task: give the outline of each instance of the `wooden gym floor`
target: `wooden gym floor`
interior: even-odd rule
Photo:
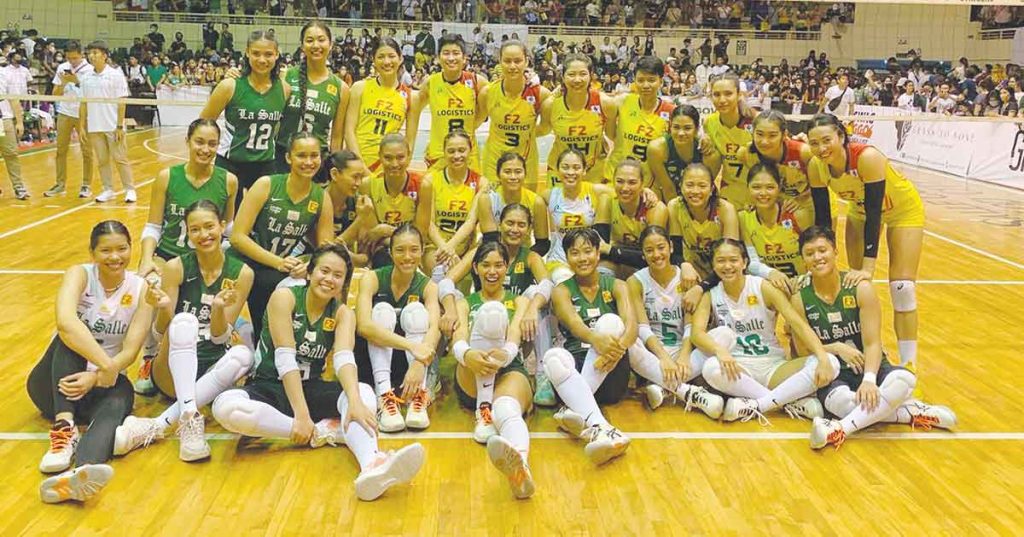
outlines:
[[[137,237],[147,216],[150,182],[160,169],[184,160],[183,128],[169,128],[129,134],[129,154],[141,197],[136,207],[117,202],[104,206],[76,198],[81,162],[75,146],[69,163],[69,195],[47,199],[40,194],[53,183],[54,150],[45,150],[21,157],[27,182],[35,196],[28,202],[14,202],[5,176],[0,204],[0,293],[4,298],[0,336],[0,401],[0,460],[4,461],[0,499],[0,534],[238,534],[508,535],[857,534],[865,532],[905,535],[1016,534],[1024,521],[1024,497],[1018,493],[1024,478],[1024,396],[1021,328],[1024,324],[1024,193],[915,169],[906,169],[927,203],[928,217],[919,284],[921,384],[927,401],[952,406],[961,423],[956,433],[912,431],[906,426],[881,426],[852,438],[839,450],[810,451],[805,437],[810,425],[773,414],[770,429],[754,423],[721,425],[671,404],[651,414],[634,398],[606,410],[609,418],[635,440],[626,456],[599,469],[589,465],[581,445],[557,432],[547,409],[526,418],[534,436],[530,459],[538,491],[530,501],[514,501],[502,476],[490,466],[484,450],[470,439],[473,415],[460,409],[450,391],[431,409],[433,424],[428,433],[385,436],[381,446],[395,449],[415,439],[424,443],[428,462],[411,486],[397,488],[375,503],[360,503],[353,495],[356,461],[345,448],[310,450],[290,447],[284,442],[260,442],[238,450],[237,441],[208,419],[214,454],[209,462],[188,465],[177,460],[177,441],[168,440],[111,462],[117,474],[109,486],[87,505],[46,506],[38,501],[38,462],[46,448],[47,421],[40,417],[25,394],[25,379],[54,332],[53,303],[61,272],[72,264],[87,261],[88,231],[99,219],[121,218]],[[886,345],[894,347],[883,267],[877,275],[886,310]],[[156,415],[166,401],[136,398],[136,414]]]

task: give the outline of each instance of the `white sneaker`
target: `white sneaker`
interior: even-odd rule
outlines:
[[[846,439],[846,434],[838,420],[831,420],[823,418],[814,418],[812,428],[810,435],[810,447],[813,449],[820,449],[830,444],[834,445],[837,450]]]
[[[40,487],[40,496],[42,501],[46,503],[59,503],[70,500],[84,502],[100,491],[110,480],[113,476],[113,467],[103,464],[89,464],[47,479],[43,481]]]
[[[755,400],[747,398],[733,397],[728,400],[725,404],[721,419],[726,422],[730,422],[738,420],[745,422],[750,420],[756,417],[761,424],[765,426],[770,424],[769,420],[759,411]]]
[[[564,406],[554,413],[553,417],[558,427],[575,438],[580,438],[587,427],[585,419],[579,414]]]
[[[137,194],[135,189],[128,189],[125,193],[124,201],[127,203],[133,203],[137,201]]]
[[[179,442],[179,457],[182,461],[189,462],[205,459],[210,457],[210,446],[205,437],[205,427],[204,418],[201,413],[197,412],[191,416],[180,421],[178,430]]]
[[[49,432],[50,446],[40,461],[39,470],[45,473],[54,473],[66,471],[70,466],[80,437],[77,427],[64,420],[60,420],[54,424]]]
[[[512,489],[514,496],[518,499],[525,499],[530,497],[535,493],[535,488],[531,473],[523,454],[513,446],[511,442],[499,435],[493,435],[487,442],[487,450],[489,458],[493,465],[506,476]]]
[[[792,418],[799,420],[820,418],[824,417],[824,410],[820,401],[815,397],[804,397],[788,404],[783,407],[783,410]]]
[[[665,397],[664,389],[659,385],[651,383],[643,387],[644,401],[648,408],[653,411],[658,408],[664,403]]]
[[[428,428],[430,424],[430,420],[427,412],[430,402],[430,397],[427,391],[421,388],[413,397],[408,408],[405,420],[406,427],[420,430]]]
[[[357,497],[363,501],[371,501],[377,499],[392,486],[406,483],[412,480],[422,466],[426,454],[421,444],[415,443],[398,450],[380,454],[372,467],[360,473],[355,482],[355,489]]]
[[[473,437],[476,442],[482,444],[487,444],[489,439],[498,433],[493,422],[493,418],[490,403],[481,403],[480,407],[475,412],[475,425]]]
[[[78,197],[83,199],[88,198],[92,196],[92,192],[90,187],[88,186],[82,186],[79,192]]]
[[[693,406],[699,409],[712,419],[719,419],[722,415],[725,404],[724,397],[713,393],[702,387],[692,386],[687,392],[685,410],[689,411]]]
[[[103,203],[111,201],[115,198],[116,195],[114,191],[109,189],[104,189],[95,199],[96,202]]]
[[[341,419],[323,419],[317,422],[314,426],[314,431],[310,441],[310,448],[318,448],[327,445],[334,447],[344,444],[344,437],[341,425]]]
[[[926,431],[936,427],[949,430],[955,427],[957,422],[956,414],[948,407],[936,405],[931,405],[918,401],[913,401],[902,406],[911,414],[911,425],[913,429],[919,427]]]
[[[377,415],[378,429],[382,432],[398,432],[407,428],[399,406],[403,401],[391,390],[380,396],[378,403],[378,411]]]
[[[536,391],[534,397],[534,403],[541,406],[549,407],[554,406],[557,402],[554,389],[549,379],[542,369],[538,368],[536,375]]]
[[[164,438],[164,425],[156,418],[140,418],[129,415],[115,431],[113,455],[117,456],[125,454],[135,449],[148,446],[153,440]]]
[[[610,426],[593,425],[583,433],[590,438],[585,448],[585,453],[595,465],[601,465],[623,454],[629,446],[630,440],[615,428]]]

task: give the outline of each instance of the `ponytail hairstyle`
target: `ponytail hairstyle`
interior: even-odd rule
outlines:
[[[348,249],[345,245],[338,243],[330,243],[317,249],[312,255],[307,267],[307,275],[312,274],[319,260],[327,254],[334,254],[340,257],[343,261],[346,267],[344,281],[339,300],[343,304],[347,301],[350,285],[354,270],[353,264]]]
[[[130,247],[132,241],[128,228],[121,222],[117,220],[107,220],[97,223],[92,229],[90,235],[89,250],[95,250],[101,237],[108,234],[121,235],[125,237]]]
[[[567,93],[568,89],[565,84],[564,78],[570,64],[574,62],[579,62],[584,64],[589,74],[589,79],[586,90],[589,92],[594,79],[594,73],[592,61],[588,56],[578,53],[574,53],[566,56],[562,63],[562,68],[561,85],[563,93],[563,97]]]
[[[208,119],[198,118],[189,124],[186,135],[186,141],[190,139],[196,130],[201,127],[211,127],[215,129],[218,135],[218,140],[221,135],[221,128],[214,119]]]
[[[768,161],[760,161],[751,167],[748,173],[747,181],[748,186],[756,176],[763,173],[768,174],[780,188],[782,183],[780,171],[776,163]]]
[[[845,125],[834,115],[823,113],[818,113],[813,116],[807,130],[808,132],[814,128],[822,126],[830,126],[836,131],[836,135],[841,138],[844,151],[847,157],[844,167],[848,172],[849,168],[849,137]]]
[[[647,238],[653,236],[660,236],[665,238],[668,242],[671,250],[672,244],[670,235],[668,230],[661,226],[652,224],[645,227],[638,237],[638,244],[642,247]]]
[[[472,260],[472,268],[471,272],[474,284],[474,288],[478,291],[482,289],[482,283],[476,271],[476,265],[480,263],[492,252],[498,252],[506,265],[506,271],[510,261],[508,253],[504,246],[499,241],[485,241],[477,249]]]
[[[560,165],[564,160],[567,156],[574,155],[579,158],[585,170],[586,170],[587,166],[586,158],[584,154],[580,150],[575,148],[576,147],[569,146],[558,155],[556,162],[556,169],[560,167]]]
[[[392,234],[389,241],[389,250],[392,248],[396,237],[407,234],[412,234],[416,236],[421,246],[423,245],[423,239],[422,234],[419,229],[415,227],[414,222],[407,222],[400,225]]]
[[[711,192],[708,201],[709,219],[713,219],[717,217],[719,194],[718,189],[715,183],[714,176],[711,171],[705,164],[695,162],[690,164],[683,170],[682,177],[684,182],[687,174],[692,173],[705,173],[710,179],[710,184]],[[694,215],[687,201],[683,199],[683,205],[692,219]]]
[[[308,92],[308,68],[309,58],[303,51],[303,57],[299,67],[299,87],[298,94],[300,99],[299,106],[299,120],[297,124],[297,132],[305,131],[309,131],[311,126],[306,124],[305,119],[305,115]],[[317,28],[326,33],[329,41],[333,42],[332,34],[328,26],[319,20],[314,19],[306,23],[302,28],[300,32],[300,50],[303,45],[307,31],[313,28]]]
[[[500,171],[505,163],[514,160],[518,160],[526,169],[527,165],[525,158],[521,155],[515,152],[510,151],[506,151],[498,158],[495,172],[500,182]]]
[[[510,213],[518,211],[523,212],[525,215],[529,226],[533,226],[533,220],[531,210],[521,203],[509,203],[501,210],[499,217],[499,222],[503,221]]]
[[[246,43],[247,50],[254,42],[264,40],[272,42],[278,51],[278,57],[268,76],[272,82],[278,80],[280,68],[283,62],[283,59],[280,53],[280,47],[274,33],[264,30],[257,30],[250,33]],[[242,76],[247,77],[252,71],[251,65],[247,55],[242,65]]]
[[[669,122],[670,123],[679,117],[684,116],[692,120],[695,127],[698,131],[701,129],[701,119],[699,110],[694,106],[687,104],[681,104],[674,108],[670,115]],[[695,136],[695,144],[697,141],[699,136]]]
[[[756,129],[759,124],[765,122],[769,122],[775,124],[779,129],[782,134],[783,144],[788,134],[788,123],[783,113],[777,110],[765,110],[758,114],[754,119],[752,123],[752,128]],[[761,157],[761,155],[752,138],[749,149],[752,153]],[[783,150],[783,159],[785,156],[785,147]]]
[[[741,241],[736,239],[723,237],[723,238],[717,240],[712,243],[711,247],[712,259],[715,253],[722,247],[727,245],[737,248],[741,253],[742,258],[747,265],[749,265],[750,261],[745,244]]]
[[[185,210],[183,218],[187,222],[189,216],[196,211],[208,211],[216,215],[218,221],[224,220],[221,210],[221,208],[208,199],[199,199],[188,206]]]
[[[345,170],[349,163],[362,161],[353,151],[346,149],[342,149],[330,154],[327,161],[331,168],[341,171]]]

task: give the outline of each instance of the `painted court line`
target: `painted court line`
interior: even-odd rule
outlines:
[[[924,230],[924,234],[949,243],[958,246],[967,250],[983,256],[1003,263],[1021,270],[1024,270],[1024,264],[1013,261],[1006,258],[958,241],[928,230]]]
[[[84,209],[89,208],[98,204],[95,200],[73,207],[50,216],[24,225],[0,234],[0,240],[27,230],[32,229],[39,226],[67,215],[75,213]],[[135,184],[136,189],[143,187],[155,181],[155,177]],[[119,197],[124,190],[115,192]]]

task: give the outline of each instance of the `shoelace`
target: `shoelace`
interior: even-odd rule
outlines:
[[[740,422],[746,422],[751,420],[756,417],[757,417],[759,423],[763,426],[770,426],[770,420],[754,406],[747,406],[740,410],[739,415]]]
[[[178,431],[183,441],[193,441],[202,436],[200,425],[204,422],[198,414],[189,419],[181,422]],[[147,432],[146,438],[143,440],[146,441],[146,445],[152,441],[152,436],[155,436],[153,428],[150,428]]]
[[[74,430],[70,425],[59,429],[52,429],[49,431],[50,441],[50,451],[55,453],[63,451],[67,448],[74,435]]]
[[[795,419],[799,421],[805,421],[808,417],[803,408],[802,408],[795,403],[791,403],[784,406],[783,409],[787,414],[790,418]]]
[[[390,415],[399,414],[399,405],[405,402],[393,391],[389,391],[382,396],[382,407],[384,411]]]
[[[144,358],[139,370],[138,376],[140,380],[149,379],[151,375],[151,371],[153,359],[151,358],[148,359]]]
[[[837,451],[845,441],[846,437],[845,431],[840,427],[838,427],[830,432],[826,440],[828,444],[833,444]]]
[[[482,422],[488,425],[493,424],[493,417],[491,409],[491,405],[488,403],[482,403],[479,409]]]
[[[917,415],[912,415],[911,422],[912,430],[919,426],[925,431],[929,431],[939,423],[939,419],[934,416],[921,414]]]
[[[340,425],[340,420],[328,420],[328,421],[316,424],[315,430],[326,443],[333,447],[337,446],[335,435],[335,432]]]
[[[413,397],[411,404],[414,411],[418,412],[422,411],[427,404],[427,392],[421,388]]]
[[[709,403],[707,399],[708,391],[695,387],[687,391],[686,404],[683,411],[690,411],[696,404],[699,408],[708,406]]]

